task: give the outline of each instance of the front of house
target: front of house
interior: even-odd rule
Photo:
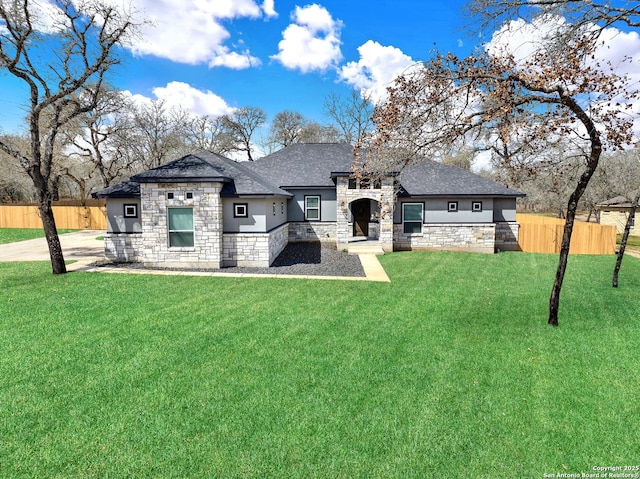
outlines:
[[[120,262],[141,262],[150,266],[219,268],[227,266],[256,267],[269,266],[289,242],[323,241],[335,243],[338,249],[348,249],[353,242],[365,240],[377,243],[384,251],[420,249],[457,249],[482,252],[517,249],[518,225],[515,219],[516,199],[523,194],[462,169],[428,161],[404,169],[400,175],[392,174],[373,182],[355,177],[352,172],[353,149],[347,144],[294,144],[259,160],[239,163],[207,151],[187,156],[135,176],[128,181],[100,191],[95,196],[106,199],[108,229],[105,238],[105,254],[108,260]]]

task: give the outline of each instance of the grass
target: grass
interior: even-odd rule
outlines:
[[[636,236],[629,236],[627,240],[627,246],[638,247],[640,247],[640,237]],[[622,239],[622,235],[617,235],[617,244],[621,244]]]
[[[552,255],[509,253],[497,254],[392,253],[380,258],[392,280],[390,284],[309,280],[122,275],[80,273],[52,276],[46,263],[0,264],[0,470],[5,477],[198,477],[348,478],[355,477],[540,478],[545,473],[589,473],[596,466],[636,464],[640,448],[639,395],[640,260],[630,257],[623,263],[618,290],[610,287],[614,257],[571,256],[562,299],[559,329],[546,326],[546,305],[558,257]]]
[[[33,239],[44,237],[44,230],[41,228],[0,228],[0,244],[3,244]],[[78,230],[59,229],[57,233],[62,234]]]

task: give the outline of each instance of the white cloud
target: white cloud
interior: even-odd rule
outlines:
[[[181,108],[189,112],[199,116],[207,115],[211,117],[217,117],[222,115],[231,113],[233,110],[222,98],[209,90],[204,91],[196,89],[186,83],[174,81],[169,83],[164,87],[157,87],[153,89],[153,93],[157,98],[165,101],[168,107],[172,108]]]
[[[156,87],[152,91],[155,98],[151,98],[140,94],[132,94],[127,91],[123,92],[132,99],[135,104],[142,106],[150,106],[154,100],[163,100],[168,109],[180,109],[197,116],[202,116],[206,115],[213,118],[233,112],[234,108],[230,107],[222,98],[209,90],[203,91],[197,89],[186,83],[174,81],[163,87]]]
[[[339,77],[348,84],[361,91],[362,95],[369,97],[374,103],[383,99],[386,95],[386,88],[401,74],[406,72],[415,64],[414,60],[399,49],[392,46],[384,46],[374,41],[370,40],[357,48],[361,58],[356,62],[349,62],[340,69]]]
[[[316,4],[303,7],[297,6],[292,16],[293,23],[286,28],[283,33],[283,38],[279,43],[279,53],[271,57],[284,65],[287,69],[297,69],[305,73],[313,71],[323,71],[335,66],[342,58],[340,47],[340,37],[342,22],[338,20],[334,20],[325,8]]]
[[[253,0],[133,0],[133,8],[138,12],[140,18],[152,22],[141,27],[141,39],[130,48],[135,55],[152,55],[185,64],[206,64],[211,67],[222,66],[235,69],[242,69],[261,64],[260,60],[250,55],[248,50],[240,52],[233,51],[225,44],[231,35],[221,22],[241,18],[257,19],[263,16],[270,17],[276,16],[273,0],[267,0],[260,6]],[[116,6],[121,0],[109,0]]]

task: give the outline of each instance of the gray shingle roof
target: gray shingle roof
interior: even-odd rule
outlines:
[[[282,188],[311,186],[318,187],[334,187],[335,183],[331,177],[331,172],[346,172],[350,171],[353,159],[353,147],[348,144],[325,144],[299,143],[293,144],[274,153],[259,159],[247,165],[251,169],[272,183]]]
[[[406,167],[400,174],[398,179],[402,188],[400,194],[404,196],[429,196],[433,197],[466,196],[517,197],[526,195],[516,190],[511,189],[499,183],[476,174],[468,170],[453,166],[449,166],[430,160],[424,160],[419,163]]]
[[[250,168],[281,188],[298,187],[333,187],[335,184],[331,177],[331,173],[347,173],[351,171],[354,155],[352,146],[347,144],[300,144],[291,145],[277,152],[248,164]],[[398,178],[402,187],[401,194],[407,196],[503,196],[510,197],[525,196],[520,192],[506,187],[494,181],[457,167],[444,165],[430,160],[425,160],[403,169]]]
[[[202,151],[197,153],[188,155],[156,168],[146,171],[134,176],[127,182],[100,191],[95,195],[100,198],[113,197],[134,197],[139,196],[139,183],[172,182],[194,182],[217,181],[225,183],[221,195],[225,197],[238,196],[292,196],[291,194],[275,186],[242,164],[208,151]],[[136,192],[134,184],[138,187]]]
[[[331,173],[348,173],[351,169],[354,157],[352,147],[347,144],[300,144],[289,146],[277,152],[252,162],[237,162],[207,151],[192,154],[134,176],[131,180],[102,190],[94,195],[99,198],[114,197],[139,197],[139,182],[184,182],[221,181],[225,183],[221,196],[263,195],[268,196],[293,196],[284,189],[309,187],[326,188],[336,187]],[[463,196],[518,197],[524,194],[466,170],[452,166],[448,166],[428,160],[404,168],[398,177],[401,187],[400,196],[442,197]]]
[[[136,198],[140,196],[140,186],[138,182],[129,180],[110,186],[92,194],[93,198]]]

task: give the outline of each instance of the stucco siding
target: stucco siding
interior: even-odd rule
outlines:
[[[107,227],[107,232],[112,233],[141,233],[142,231],[141,213],[140,206],[140,200],[132,198],[130,199],[112,198],[106,203]],[[136,205],[137,217],[125,217],[125,205]]]
[[[498,222],[516,222],[516,198],[494,198],[493,215],[493,221],[497,223]]]
[[[423,214],[423,223],[428,224],[435,224],[439,223],[443,224],[478,223],[493,223],[494,212],[493,214],[494,202],[492,198],[403,198],[398,201],[394,213],[394,224],[402,224],[402,203],[423,203],[424,207]],[[449,202],[457,202],[457,211],[453,212],[448,211]],[[473,203],[481,203],[481,211],[472,211]]]
[[[616,209],[606,210],[604,209],[600,211],[600,224],[615,226],[618,234],[623,234],[629,213],[630,210],[624,209]],[[638,223],[638,213],[636,213],[634,220],[634,224],[630,232],[630,235],[635,236],[640,236],[640,226]]]
[[[305,221],[304,212],[304,200],[305,196],[321,196],[320,222],[336,222],[336,193],[335,189],[328,189],[293,189],[288,191],[296,195],[288,203],[288,221],[295,222]]]

